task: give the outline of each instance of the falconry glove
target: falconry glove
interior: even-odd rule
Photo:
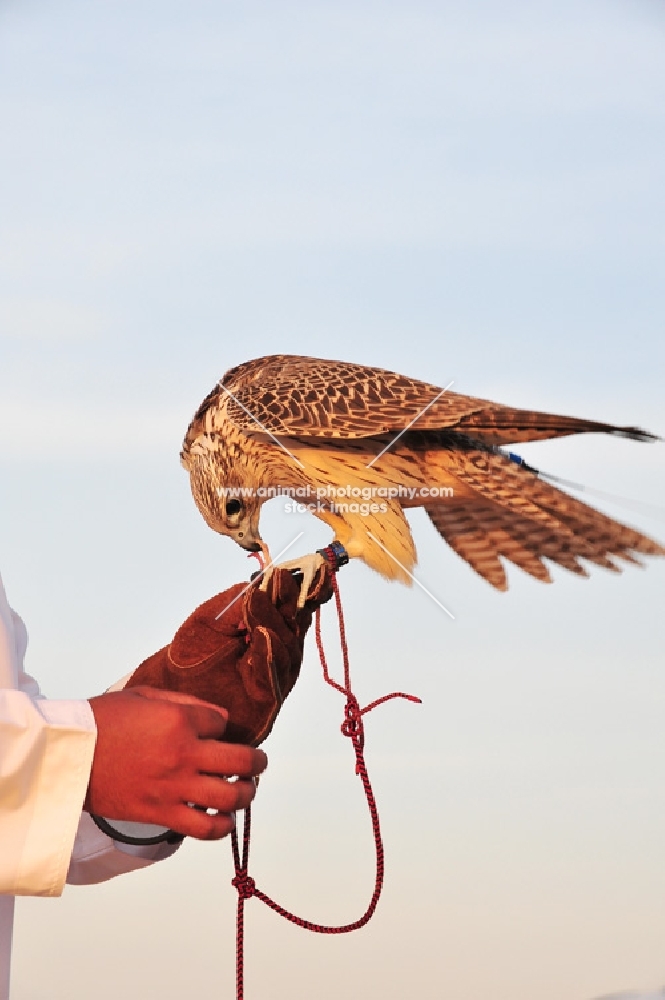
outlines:
[[[332,596],[331,571],[327,563],[320,567],[309,589],[304,607],[297,607],[300,590],[299,580],[286,570],[278,569],[272,574],[265,592],[259,589],[259,580],[249,585],[239,583],[210,599],[197,608],[178,629],[171,643],[148,658],[131,675],[125,687],[145,685],[191,695],[226,709],[229,715],[223,741],[259,746],[269,734],[280,708],[296,682],[302,661],[304,640],[315,610]]]

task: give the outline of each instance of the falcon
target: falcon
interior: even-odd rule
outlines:
[[[608,517],[545,481],[538,471],[507,450],[507,446],[583,433],[604,433],[644,442],[658,439],[642,429],[510,407],[457,393],[380,368],[294,355],[274,355],[248,361],[228,370],[200,405],[187,430],[181,454],[196,505],[209,526],[251,552],[261,552],[270,566],[270,553],[258,530],[262,504],[274,495],[298,497],[331,528],[349,558],[359,558],[385,578],[410,583],[417,556],[404,508],[423,506],[441,537],[496,590],[507,590],[506,560],[542,582],[551,582],[546,560],[580,576],[588,576],[586,562],[619,572],[618,560],[641,565],[638,555],[665,556],[665,548],[643,534]],[[303,572],[302,600],[323,556],[316,554],[281,564]]]

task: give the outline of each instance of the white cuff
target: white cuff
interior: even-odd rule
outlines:
[[[164,843],[150,846],[136,846],[121,844],[114,841],[101,831],[87,813],[82,813],[67,879],[67,884],[93,884],[104,881],[117,875],[145,867],[156,861],[162,860],[172,855],[180,845]]]
[[[32,699],[22,691],[0,690],[0,742],[2,746],[0,765],[0,820],[3,832],[3,848],[0,859],[0,891],[20,895],[58,895],[62,892],[90,775],[96,737],[96,730],[93,713],[87,701],[52,701],[45,699]]]

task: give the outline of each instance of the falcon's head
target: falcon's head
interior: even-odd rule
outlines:
[[[195,460],[189,462],[189,468],[192,492],[196,505],[209,527],[217,533],[231,537],[236,543],[249,552],[262,552],[265,558],[268,553],[268,549],[260,534],[259,521],[263,498],[257,496],[256,492],[228,482],[218,483],[218,477],[211,474],[211,464],[209,460],[199,461]]]

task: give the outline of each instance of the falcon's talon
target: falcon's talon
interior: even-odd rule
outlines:
[[[317,573],[321,566],[325,564],[326,560],[320,552],[314,552],[292,560],[269,567],[265,570],[259,589],[266,592],[271,577],[275,569],[285,569],[291,571],[297,570],[302,574],[303,578],[300,589],[297,607],[302,608],[307,600],[307,596]]]

